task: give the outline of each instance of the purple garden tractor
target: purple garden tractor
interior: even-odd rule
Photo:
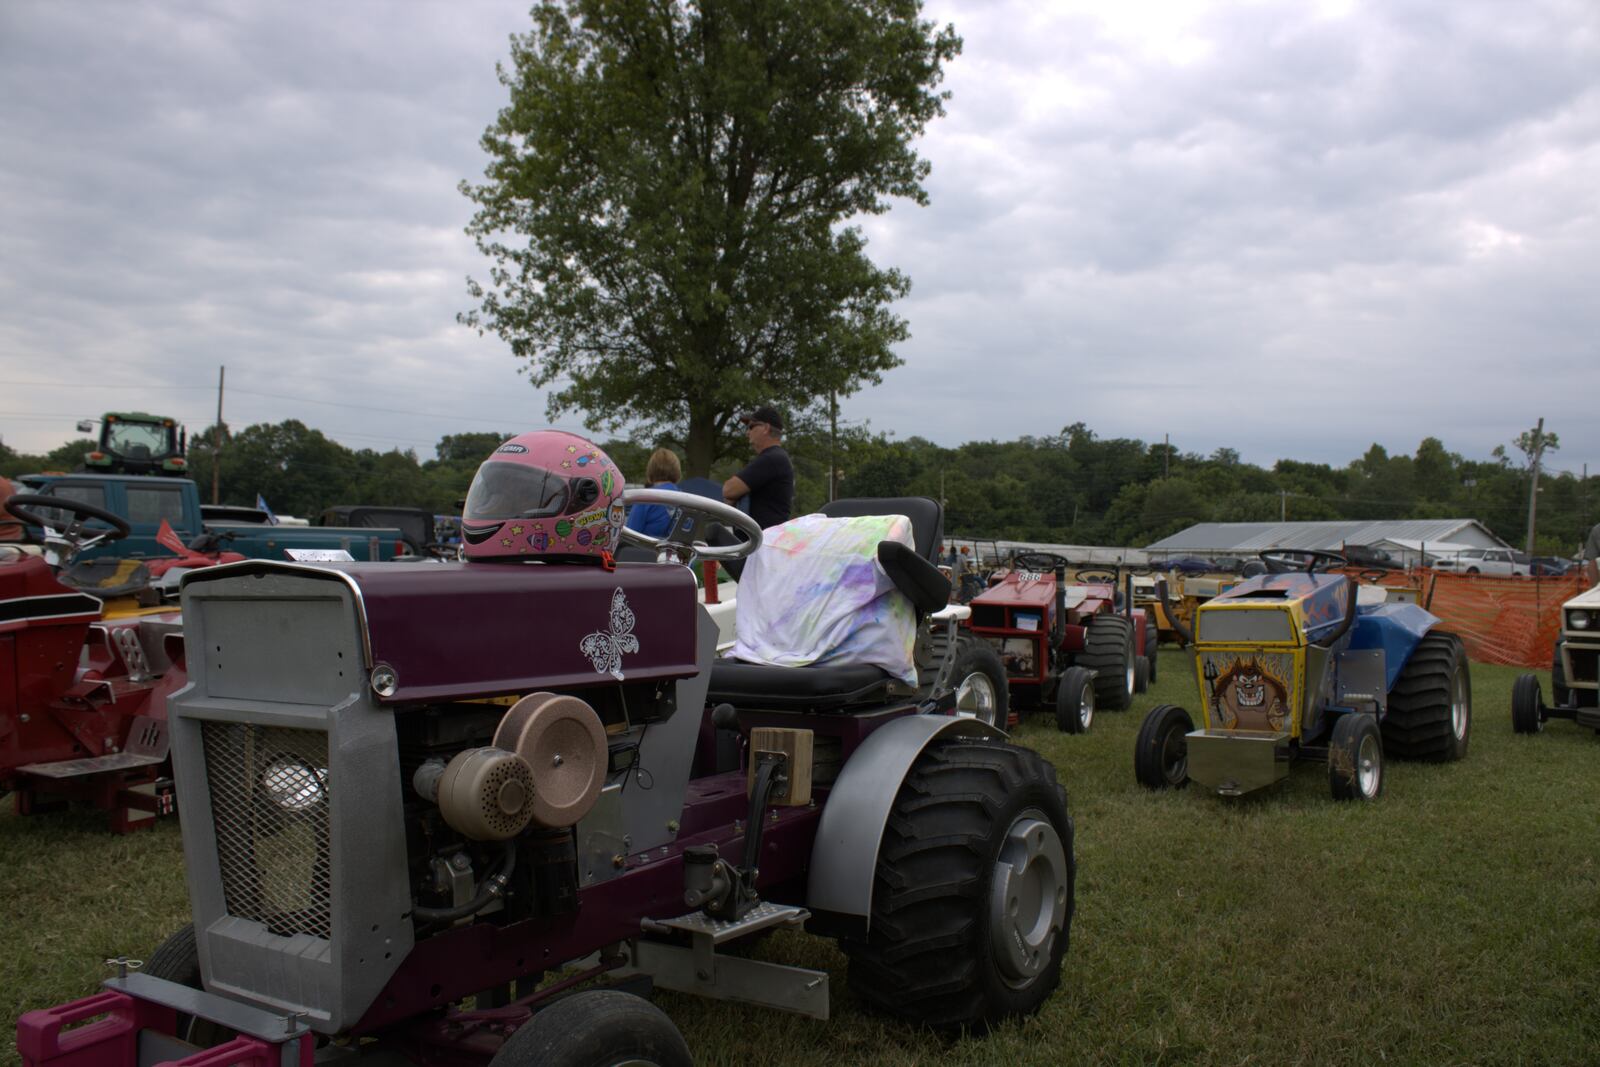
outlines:
[[[29,1067],[378,1062],[521,1065],[690,1062],[682,1035],[641,993],[653,986],[828,1018],[829,975],[726,951],[774,927],[800,927],[838,940],[849,960],[849,984],[868,1005],[919,1025],[973,1030],[1038,1008],[1057,986],[1073,909],[1073,826],[1052,766],[955,705],[953,636],[933,684],[909,686],[872,665],[785,667],[714,659],[716,628],[698,601],[689,559],[752,553],[762,532],[735,510],[688,494],[628,493],[682,509],[655,563],[449,563],[428,567],[250,561],[189,574],[182,589],[189,684],[168,705],[193,922],[94,996],[20,1019],[17,1047]],[[877,561],[919,615],[951,630],[966,608],[947,607],[949,587],[932,562],[942,515],[915,505],[916,549],[884,541]],[[712,521],[742,526],[746,543],[708,549],[702,535]]]

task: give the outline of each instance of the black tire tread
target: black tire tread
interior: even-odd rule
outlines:
[[[1169,722],[1187,720],[1186,733],[1193,729],[1193,721],[1186,710],[1179,705],[1163,704],[1151,709],[1141,725],[1136,742],[1135,759],[1135,777],[1139,784],[1151,789],[1160,790],[1184,788],[1188,783],[1187,777],[1181,782],[1174,784],[1168,780],[1159,754],[1161,737],[1170,727]]]
[[[1456,635],[1435,629],[1423,637],[1402,669],[1388,698],[1387,711],[1381,724],[1381,736],[1385,755],[1403,759],[1440,762],[1461,758],[1466,749],[1465,741],[1458,749],[1451,726],[1451,681],[1456,670],[1467,670],[1464,648]],[[1467,742],[1470,738],[1471,721],[1469,713]],[[1470,709],[1470,676],[1468,682],[1468,703]]]
[[[668,1067],[692,1067],[692,1056],[681,1034],[663,1011],[643,998],[619,990],[591,989],[561,997],[540,1011],[511,1036],[489,1062],[494,1067],[544,1067],[558,1064],[562,1067],[583,1067],[618,1062],[618,1056],[633,1057]]]
[[[866,1003],[889,1014],[938,1029],[983,1028],[1009,1014],[1034,1012],[1059,984],[1059,960],[1069,941],[1073,899],[1072,823],[1066,812],[1066,795],[1049,763],[1032,751],[1000,743],[961,739],[934,742],[923,752],[901,786],[884,831],[875,874],[870,933],[865,941],[848,940],[841,943],[849,961],[849,984]],[[1067,918],[1057,949],[1055,964],[1019,997],[1022,1003],[999,1007],[985,997],[981,982],[984,881],[995,823],[1018,804],[1058,814],[1069,870]]]
[[[1538,734],[1542,728],[1542,717],[1540,713],[1542,695],[1538,677],[1534,674],[1526,673],[1515,678],[1512,689],[1511,706],[1513,731],[1520,734]]]

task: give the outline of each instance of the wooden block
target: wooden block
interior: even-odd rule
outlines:
[[[751,730],[749,770],[747,776],[747,795],[753,790],[756,768],[759,764],[759,754],[763,752],[782,752],[787,756],[786,773],[788,777],[787,787],[772,794],[769,802],[774,805],[791,806],[803,806],[811,802],[813,758],[813,730],[784,728],[758,727]]]

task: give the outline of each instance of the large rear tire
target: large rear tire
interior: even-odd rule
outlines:
[[[1149,682],[1153,684],[1158,680],[1158,667],[1157,652],[1159,644],[1159,630],[1152,615],[1147,613],[1145,624],[1145,655],[1149,664]]]
[[[1084,650],[1076,656],[1076,663],[1095,672],[1095,686],[1097,706],[1110,710],[1125,710],[1131,705],[1135,684],[1135,664],[1132,622],[1127,616],[1101,613],[1091,618],[1086,629]]]
[[[1526,673],[1517,677],[1513,685],[1511,699],[1511,715],[1514,732],[1522,734],[1536,734],[1542,731],[1544,722],[1542,694],[1538,677],[1534,674]]]
[[[871,1006],[914,1023],[947,1030],[986,1028],[1007,1017],[1035,1013],[1059,984],[1062,957],[1068,945],[1074,898],[1073,827],[1053,767],[1035,752],[1006,744],[962,739],[933,742],[919,757],[902,784],[885,827],[876,865],[869,933],[865,941],[844,940],[851,987]]]
[[[1155,707],[1147,715],[1140,729],[1136,743],[1135,770],[1137,782],[1148,788],[1158,790],[1184,788],[1189,782],[1187,771],[1187,735],[1194,729],[1192,719],[1186,710],[1177,705],[1163,704]]]
[[[617,990],[595,989],[564,996],[538,1012],[511,1035],[490,1060],[491,1067],[605,1067],[621,1064],[658,1065],[662,1067],[692,1067],[692,1057],[681,1033],[661,1009],[640,997]]]
[[[1388,706],[1381,727],[1384,752],[1398,758],[1442,762],[1462,759],[1467,754],[1471,723],[1471,692],[1469,668],[1462,643],[1454,634],[1436,630],[1424,636],[1402,668],[1388,699]]]

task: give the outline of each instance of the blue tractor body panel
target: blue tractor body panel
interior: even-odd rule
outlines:
[[[1349,648],[1353,650],[1383,650],[1385,665],[1385,691],[1392,691],[1400,672],[1424,636],[1438,623],[1439,619],[1417,605],[1409,603],[1387,603],[1361,609],[1357,621],[1352,629]]]

